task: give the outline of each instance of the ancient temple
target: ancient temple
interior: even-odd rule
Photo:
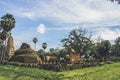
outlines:
[[[12,36],[10,35],[8,39],[8,40],[7,44],[8,54],[10,57],[14,55],[14,41]]]
[[[31,49],[30,45],[26,43],[22,43],[21,47],[17,50],[16,50],[14,54],[9,60],[9,62],[14,62],[25,63],[29,63],[31,64],[34,63],[32,64],[37,63],[39,64],[43,62],[42,61],[40,57],[39,57],[33,49]]]
[[[76,63],[80,61],[80,54],[75,52],[75,50],[71,48],[70,51],[69,56],[70,54],[70,60],[72,63]]]

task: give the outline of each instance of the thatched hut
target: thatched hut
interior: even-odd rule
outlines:
[[[26,63],[38,63],[38,64],[42,63],[41,59],[39,57],[35,52],[33,49],[31,49],[30,45],[26,43],[23,43],[19,49],[15,51],[14,56],[11,57],[9,61],[12,62]]]

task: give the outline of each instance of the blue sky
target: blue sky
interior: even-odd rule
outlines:
[[[102,39],[112,41],[116,39],[116,37],[120,36],[120,6],[116,1],[112,3],[110,1],[106,0],[0,0],[0,17],[7,13],[9,13],[13,14],[16,20],[16,25],[14,29],[12,30],[12,34],[14,38],[15,44],[15,48],[18,49],[23,42],[29,43],[33,49],[33,45],[32,39],[35,37],[37,37],[39,41],[38,40],[37,46],[37,50],[40,49],[43,42],[47,42],[48,46],[48,48],[46,49],[53,48],[58,48],[62,46],[60,43],[60,40],[64,38],[70,31],[76,28],[81,27],[93,32],[92,38],[95,39],[100,35]]]

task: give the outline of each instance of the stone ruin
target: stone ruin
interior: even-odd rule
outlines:
[[[7,44],[8,53],[9,57],[13,56],[14,54],[14,40],[12,36],[10,35],[8,39]]]
[[[69,56],[70,54],[70,62],[74,63],[78,63],[80,60],[80,53],[77,53],[73,50],[75,49],[70,49]]]
[[[42,63],[42,61],[38,55],[37,55],[33,49],[31,49],[30,45],[26,43],[22,43],[21,47],[17,50],[16,50],[14,54],[9,60],[9,62],[13,62],[26,63],[38,63],[38,64]]]

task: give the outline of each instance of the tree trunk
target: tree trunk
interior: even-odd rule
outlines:
[[[0,63],[2,63],[3,57],[3,45],[1,45],[1,52]]]
[[[36,50],[36,42],[34,45],[34,49]]]

